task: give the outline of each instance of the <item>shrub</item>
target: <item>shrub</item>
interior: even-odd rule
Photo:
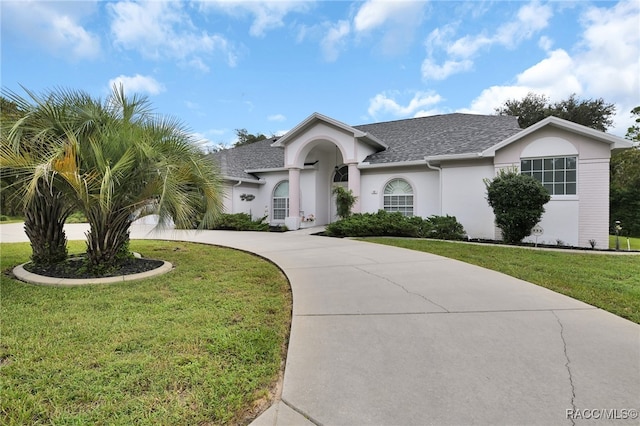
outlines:
[[[80,211],[77,211],[68,216],[66,223],[87,223],[87,219],[84,213]]]
[[[11,219],[8,216],[4,215],[0,215],[0,222],[10,221],[9,220]]]
[[[519,174],[516,169],[506,170],[502,169],[492,181],[484,180],[487,188],[487,199],[489,204],[493,209],[497,226],[501,229],[504,242],[511,243],[517,243],[530,234],[532,229],[540,220],[545,210],[543,206],[551,199],[547,190],[533,177]]]
[[[426,219],[418,216],[408,217],[398,212],[388,212],[380,209],[377,213],[369,213],[355,214],[328,225],[325,231],[327,235],[338,237],[394,236],[404,237],[455,239],[461,239],[464,235],[464,230],[461,224],[457,222],[456,218],[451,216],[432,216]]]
[[[357,199],[357,197],[353,195],[352,191],[336,185],[333,189],[333,193],[336,197],[337,215],[341,218],[348,218],[351,214],[351,209],[355,203]]]
[[[465,231],[462,225],[457,220],[455,216],[445,215],[447,216],[431,216],[426,220],[430,226],[429,235],[424,235],[425,237],[430,238],[450,240],[459,240],[465,238]]]
[[[265,222],[266,216],[256,220],[252,220],[251,216],[246,213],[238,213],[234,214],[221,214],[209,229],[220,230],[252,231],[269,231],[269,224]]]

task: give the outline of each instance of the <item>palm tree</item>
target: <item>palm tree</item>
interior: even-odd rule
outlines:
[[[34,104],[8,91],[8,97],[3,99],[2,106],[11,106],[8,113],[3,110],[1,125],[0,166],[0,175],[8,181],[12,181],[12,191],[24,200],[23,207],[25,218],[25,231],[31,242],[33,262],[37,264],[49,264],[62,261],[67,258],[66,236],[64,230],[64,223],[73,210],[73,203],[60,188],[61,182],[46,164],[48,158],[56,155],[66,132],[64,127],[69,113],[68,105],[47,99],[40,98],[29,92]]]
[[[201,204],[205,205],[204,219],[200,226],[205,227],[217,217],[222,207],[221,181],[216,168],[199,150],[194,139],[184,126],[176,120],[153,114],[145,97],[126,97],[123,88],[114,86],[112,93],[103,101],[93,99],[81,92],[57,92],[50,98],[61,104],[72,105],[72,113],[63,126],[65,133],[50,155],[36,161],[40,169],[52,171],[57,186],[83,210],[91,226],[87,238],[87,253],[90,267],[99,272],[116,266],[123,256],[128,256],[129,229],[133,220],[144,214],[158,213],[160,227],[172,221],[179,226],[191,223]],[[27,192],[31,198],[36,194],[34,190]]]

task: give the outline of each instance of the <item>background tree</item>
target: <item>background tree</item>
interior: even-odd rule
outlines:
[[[640,106],[636,106],[631,112],[631,116],[635,116],[635,124],[629,127],[626,134],[626,138],[630,140],[636,144],[636,146],[640,144]]]
[[[17,190],[17,175],[9,173],[5,175],[0,174],[0,214],[10,216],[18,216],[23,214],[23,206],[22,199]],[[0,131],[4,137],[8,132],[12,123],[18,119],[21,113],[18,109],[16,104],[3,96],[0,96]],[[2,143],[7,143],[6,136]]]
[[[550,195],[540,182],[530,176],[522,175],[515,169],[508,170],[502,169],[493,180],[485,180],[487,191],[487,199],[494,212],[497,226],[501,229],[503,240],[511,244],[517,243],[531,234],[531,230],[540,220],[545,210],[544,206],[550,199]]]
[[[243,128],[244,129],[237,129],[235,130],[238,140],[234,145],[234,147],[250,144],[256,142],[267,139],[267,136],[261,133],[259,133],[256,135],[248,133],[247,129]]]
[[[640,142],[640,105],[631,111],[632,115],[636,117],[636,125],[630,126],[625,137],[637,144],[633,148],[614,153],[611,158],[610,167],[610,226],[612,230],[616,220],[621,221],[622,235],[640,237],[640,146],[636,142]]]
[[[567,99],[551,104],[546,96],[529,93],[521,100],[512,99],[506,101],[503,106],[495,109],[497,115],[507,115],[518,116],[518,123],[521,128],[526,128],[540,121],[549,116],[553,116],[577,123],[601,131],[605,131],[614,123],[612,118],[615,113],[615,105],[606,103],[602,98],[581,100],[574,93]]]
[[[519,125],[521,128],[525,128],[542,120],[551,114],[550,113],[548,106],[549,99],[544,95],[539,95],[530,92],[521,100],[512,99],[505,101],[503,106],[495,109],[495,112],[499,115],[517,116]]]

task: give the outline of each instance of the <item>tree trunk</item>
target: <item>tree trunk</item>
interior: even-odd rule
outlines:
[[[64,229],[64,224],[72,209],[68,202],[64,199],[63,194],[54,188],[50,187],[43,181],[38,184],[38,192],[34,198],[28,202],[24,212],[25,216],[25,232],[30,241],[32,249],[32,261],[37,264],[46,265],[64,261],[67,257],[67,241]]]
[[[87,254],[89,261],[89,267],[95,272],[100,273],[104,273],[118,266],[121,261],[130,256],[129,247],[129,231],[131,223],[129,212],[124,210],[109,211],[105,217],[99,206],[91,209],[88,213],[88,217],[91,227],[87,237]]]

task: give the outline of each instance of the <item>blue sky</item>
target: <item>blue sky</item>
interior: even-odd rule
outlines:
[[[179,117],[192,131],[211,145],[229,145],[235,141],[235,129],[245,128],[251,133],[282,134],[316,111],[351,125],[454,112],[490,114],[508,99],[520,99],[530,91],[547,95],[554,101],[565,99],[573,92],[582,98],[602,98],[618,108],[612,133],[623,136],[632,121],[629,111],[640,104],[640,0],[598,1],[315,1],[55,1],[2,1],[1,87],[21,93],[20,85],[38,92],[57,87],[82,89],[97,97],[105,97],[114,82],[123,82],[127,93],[138,92],[147,95],[159,113]]]

